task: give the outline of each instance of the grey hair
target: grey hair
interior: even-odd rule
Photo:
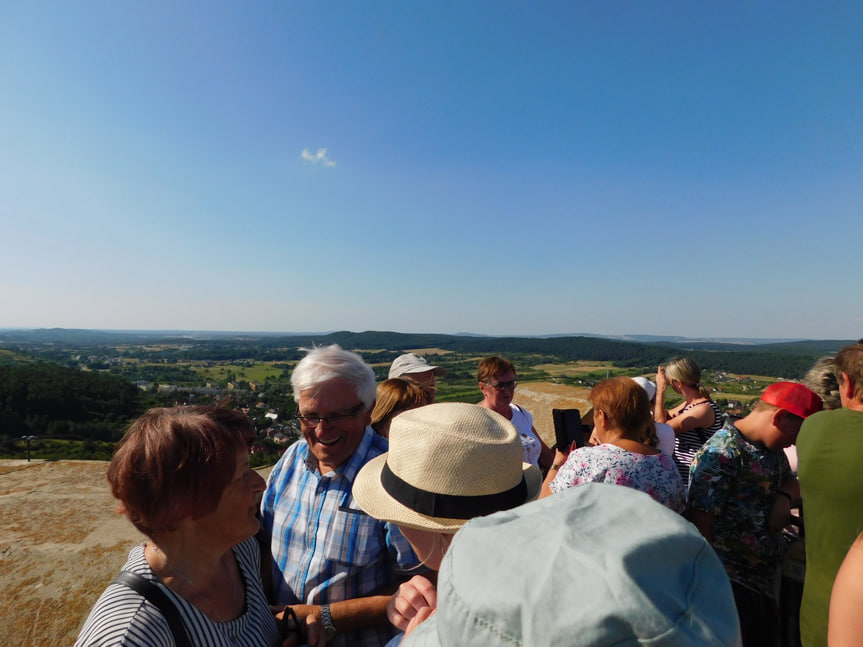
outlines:
[[[841,408],[841,401],[839,391],[839,385],[834,371],[835,363],[833,356],[825,356],[818,359],[815,363],[807,372],[803,380],[804,385],[820,397],[825,410],[832,410]]]
[[[332,379],[341,378],[354,384],[357,396],[367,408],[375,401],[376,391],[376,381],[373,369],[356,353],[344,350],[337,343],[329,346],[317,347],[305,350],[307,354],[296,366],[291,376],[294,400],[298,402],[301,392],[315,388]]]

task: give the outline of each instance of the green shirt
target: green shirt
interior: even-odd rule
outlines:
[[[863,528],[863,413],[848,408],[816,413],[805,420],[797,441],[798,457],[798,471],[803,501],[803,515],[805,531],[806,565],[803,599],[800,612],[801,638],[803,647],[826,647],[830,595],[836,574],[850,546]]]

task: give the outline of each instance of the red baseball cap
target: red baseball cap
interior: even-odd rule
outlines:
[[[810,415],[822,409],[822,402],[820,397],[802,384],[790,382],[778,382],[768,386],[762,395],[761,400],[787,411],[804,419]]]

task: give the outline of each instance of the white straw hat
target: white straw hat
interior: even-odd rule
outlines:
[[[437,403],[404,412],[393,418],[390,430],[389,451],[369,461],[359,472],[353,485],[353,495],[360,507],[373,517],[410,528],[454,533],[469,519],[518,506],[537,497],[542,479],[539,468],[523,462],[523,450],[519,435],[512,424],[499,414],[474,404],[458,403]]]

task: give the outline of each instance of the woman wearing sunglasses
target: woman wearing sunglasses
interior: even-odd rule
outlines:
[[[519,433],[524,451],[524,462],[537,466],[545,473],[553,462],[554,452],[543,442],[533,425],[533,417],[527,410],[513,402],[514,392],[517,385],[516,371],[512,362],[500,356],[492,356],[481,360],[478,369],[478,380],[483,399],[478,405],[496,412],[511,422]]]

